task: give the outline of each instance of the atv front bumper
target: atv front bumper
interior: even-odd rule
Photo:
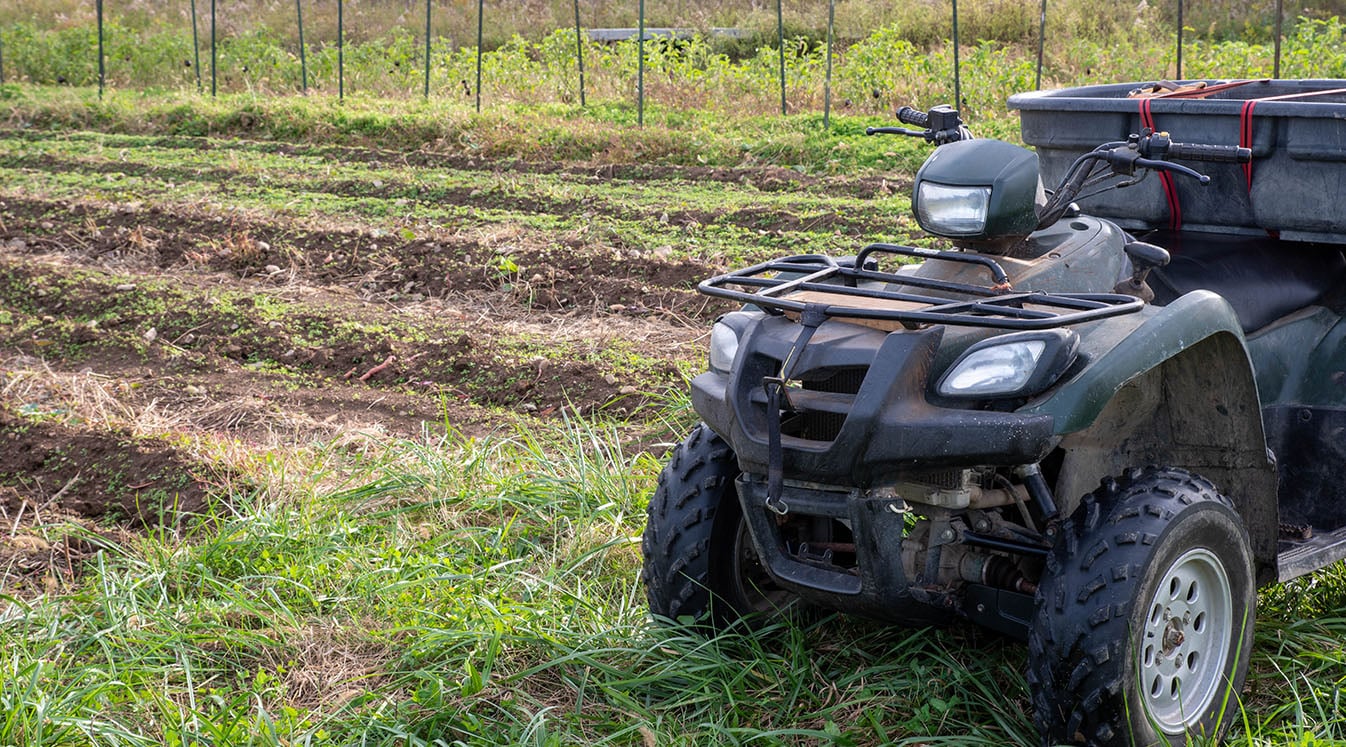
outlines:
[[[823,324],[799,356],[793,385],[779,418],[768,418],[764,381],[779,374],[800,327],[785,318],[766,318],[745,333],[733,375],[710,372],[693,379],[693,406],[706,422],[732,445],[743,473],[736,486],[757,555],[776,583],[817,604],[909,624],[923,624],[955,611],[977,618],[976,609],[985,610],[983,623],[1017,635],[1032,597],[971,585],[961,604],[940,590],[924,589],[905,576],[901,559],[909,506],[893,486],[901,482],[927,482],[935,475],[977,466],[1013,466],[1038,463],[1055,445],[1052,416],[954,408],[932,404],[927,394],[943,332],[942,328],[886,333],[846,323]],[[842,522],[854,538],[855,564],[847,569],[814,560],[782,538],[780,513]],[[769,506],[767,480],[771,459],[768,427],[775,422],[782,425],[780,465],[784,482],[780,498]]]
[[[799,355],[793,378],[806,382],[836,382],[839,371],[859,387],[821,385],[823,389],[791,388],[788,412],[782,412],[779,423],[818,423],[796,435],[782,434],[784,477],[810,483],[862,488],[892,484],[908,473],[980,465],[1019,465],[1039,462],[1054,445],[1052,416],[938,407],[928,400],[929,381],[944,328],[886,333],[852,324],[831,321],[820,328]],[[733,374],[707,372],[692,380],[692,404],[705,422],[732,445],[743,472],[766,475],[769,465],[769,439],[765,380],[778,375],[798,333],[799,326],[781,317],[765,318],[745,334]]]

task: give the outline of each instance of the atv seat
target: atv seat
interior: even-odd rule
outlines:
[[[1270,237],[1186,232],[1154,232],[1144,236],[1143,240],[1168,249],[1172,258],[1168,266],[1151,272],[1148,282],[1155,293],[1155,304],[1162,306],[1193,290],[1204,289],[1216,292],[1227,300],[1235,311],[1246,334],[1304,307],[1314,305],[1336,306],[1346,298],[1346,260],[1339,245],[1289,242]]]

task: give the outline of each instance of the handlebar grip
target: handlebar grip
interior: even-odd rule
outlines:
[[[926,128],[930,126],[928,114],[917,110],[909,106],[903,106],[897,110],[896,117],[899,121],[919,127]]]
[[[1169,145],[1166,156],[1170,160],[1179,160],[1236,163],[1248,163],[1252,157],[1251,149],[1235,146],[1179,143],[1174,142]]]

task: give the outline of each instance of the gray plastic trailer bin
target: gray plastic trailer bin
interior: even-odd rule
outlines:
[[[1017,94],[1009,98],[1009,106],[1020,111],[1022,139],[1038,151],[1044,185],[1056,185],[1077,157],[1106,142],[1121,140],[1142,130],[1142,112],[1146,107],[1156,130],[1167,131],[1175,142],[1250,146],[1254,156],[1250,170],[1238,164],[1185,163],[1213,179],[1204,188],[1193,179],[1174,174],[1172,195],[1154,173],[1138,184],[1079,201],[1084,212],[1109,218],[1127,229],[1174,228],[1225,233],[1274,234],[1285,240],[1346,243],[1346,94],[1346,80],[1261,80],[1237,82],[1204,98],[1132,97],[1128,94],[1146,84],[1126,83]]]

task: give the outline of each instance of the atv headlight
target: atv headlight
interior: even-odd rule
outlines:
[[[991,188],[982,186],[953,186],[924,181],[918,185],[915,209],[918,222],[923,229],[938,235],[950,236],[975,235],[982,233],[986,225],[990,200]]]
[[[718,321],[712,326],[709,356],[709,365],[712,370],[727,374],[731,371],[739,346],[739,337],[737,332],[722,321]]]
[[[1079,336],[1068,330],[1047,330],[1049,331],[1010,334],[985,340],[970,347],[946,373],[939,382],[937,390],[941,395],[958,398],[974,398],[1028,396],[1038,393],[1055,382],[1074,361]]]

